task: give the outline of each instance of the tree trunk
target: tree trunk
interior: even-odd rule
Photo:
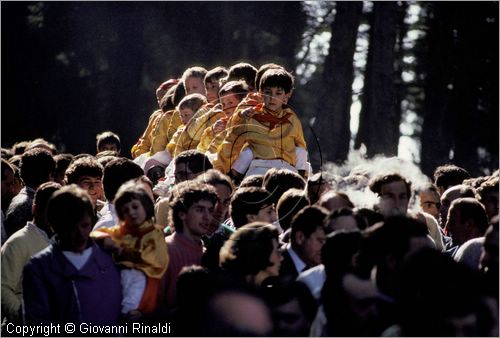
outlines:
[[[337,2],[335,19],[331,25],[332,36],[330,42],[329,53],[325,60],[322,78],[322,92],[318,95],[317,116],[314,127],[317,132],[321,149],[320,159],[313,157],[313,164],[317,164],[318,160],[323,161],[333,161],[340,164],[347,159],[351,137],[350,128],[350,107],[352,102],[353,64],[353,58],[356,46],[357,31],[362,12],[362,2]]]
[[[355,148],[359,148],[363,142],[367,149],[368,158],[378,154],[383,154],[387,156],[397,155],[399,136],[399,126],[401,114],[397,101],[396,93],[395,50],[397,28],[396,19],[398,6],[396,2],[374,2],[374,9],[372,15],[372,19],[369,48],[366,68],[364,93],[362,97],[362,107],[358,134],[356,139]]]

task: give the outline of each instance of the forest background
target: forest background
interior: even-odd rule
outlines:
[[[110,129],[121,136],[123,156],[130,156],[129,150],[144,130],[149,116],[157,107],[154,89],[166,79],[179,77],[188,66],[201,65],[208,69],[221,65],[228,67],[237,62],[249,62],[257,68],[264,63],[273,62],[283,65],[296,76],[295,92],[290,104],[302,120],[314,169],[318,170],[327,162],[341,164],[354,155],[372,159],[375,155],[398,156],[416,163],[428,176],[439,164],[452,163],[465,167],[472,175],[485,175],[498,168],[499,120],[499,51],[498,2],[381,2],[315,2],[15,2],[1,2],[1,147],[11,147],[15,142],[42,137],[55,144],[61,152],[95,154],[95,134]]]

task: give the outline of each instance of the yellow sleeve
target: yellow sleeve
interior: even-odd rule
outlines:
[[[142,237],[141,242],[141,247],[140,249],[142,262],[137,267],[139,268],[148,276],[152,278],[161,278],[167,269],[169,261],[168,249],[162,231],[156,228]]]
[[[197,150],[204,153],[208,151],[211,146],[212,141],[214,137],[211,125],[205,129],[201,136],[200,141],[197,146]]]
[[[223,111],[216,107],[212,109],[203,111],[204,107],[203,107],[198,110],[199,111],[195,114],[199,116],[193,118],[188,124],[186,129],[194,148],[197,146],[205,129],[213,124],[218,119],[224,115]]]
[[[294,127],[294,133],[295,137],[294,142],[295,140],[295,146],[303,148],[307,150],[307,147],[305,139],[301,122],[297,115],[294,113],[292,120],[292,123]]]
[[[230,171],[232,163],[237,159],[241,150],[246,142],[246,119],[233,114],[226,127],[226,133],[224,139],[217,152],[217,158],[213,164],[214,168],[217,169],[226,174]]]
[[[181,136],[182,135],[185,128],[185,126],[181,124],[176,131],[169,142],[167,144],[165,149],[174,157],[179,153],[182,151],[178,152],[177,151],[181,144],[180,140]]]
[[[159,120],[153,133],[151,151],[151,155],[164,150],[169,142],[171,140],[177,129],[181,124],[180,116],[178,111],[169,111],[163,115]]]
[[[143,133],[131,150],[131,155],[133,159],[144,153],[150,152],[151,144],[152,134],[160,116],[164,113],[160,110],[156,110],[156,111],[152,113],[148,121],[148,125]]]

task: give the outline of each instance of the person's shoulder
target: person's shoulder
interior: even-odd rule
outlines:
[[[46,264],[54,259],[54,255],[56,255],[56,251],[57,251],[54,244],[52,244],[31,256],[25,267],[26,268],[32,268],[36,266],[45,266]]]

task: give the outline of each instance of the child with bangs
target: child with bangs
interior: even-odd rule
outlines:
[[[263,102],[249,102],[253,104],[251,114],[240,114],[238,122],[231,126],[218,152],[216,168],[220,168],[236,180],[241,180],[245,175],[264,174],[269,168],[286,168],[299,173],[304,177],[310,172],[310,166],[307,160],[307,149],[300,120],[295,113],[287,104],[292,92],[294,79],[292,75],[282,68],[270,68],[264,72],[260,81],[259,92]],[[233,147],[236,140],[244,146],[240,150]],[[235,154],[239,150],[238,158],[234,162]]]
[[[91,233],[92,237],[102,241],[102,246],[113,253],[114,260],[122,268],[120,272],[123,295],[121,311],[125,318],[135,320],[146,314],[152,313],[156,308],[159,283],[167,268],[169,261],[168,252],[162,229],[154,223],[154,207],[153,200],[144,187],[133,180],[122,185],[117,193],[114,203],[120,224],[110,228],[102,228]]]
[[[219,147],[222,143],[225,137],[226,127],[236,108],[241,101],[248,93],[248,87],[244,81],[230,81],[223,85],[219,92],[219,99],[221,103],[223,114],[218,114],[219,117],[215,123],[204,130],[197,148],[200,151],[205,153],[211,160],[215,159]]]

